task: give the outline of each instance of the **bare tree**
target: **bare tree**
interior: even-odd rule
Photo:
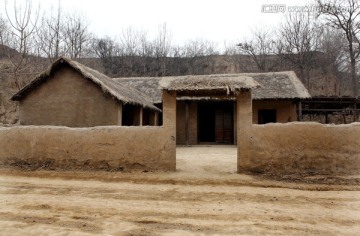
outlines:
[[[358,97],[358,83],[356,65],[358,61],[360,53],[360,4],[358,0],[330,0],[326,1],[322,0],[316,0],[318,6],[320,10],[319,16],[323,16],[328,24],[333,27],[341,30],[344,34],[346,38],[347,42],[347,49],[349,57],[350,62],[350,66],[352,85],[352,92],[354,97]]]
[[[322,29],[314,20],[310,13],[306,12],[297,12],[295,13],[290,13],[285,16],[285,20],[282,25],[278,33],[278,38],[274,45],[277,47],[277,54],[287,62],[290,62],[292,66],[293,66],[300,71],[300,77],[306,84],[307,88],[310,88],[310,72],[316,64],[317,51],[319,47],[319,40],[322,33]]]
[[[166,64],[167,58],[170,54],[171,50],[172,35],[167,26],[165,22],[164,24],[160,25],[158,29],[158,33],[156,37],[153,42],[154,54],[154,55],[158,62],[159,68],[159,76],[167,74],[166,73]]]
[[[22,77],[27,77],[30,70],[29,66],[30,64],[29,60],[29,56],[33,51],[36,48],[34,42],[34,36],[36,29],[36,25],[38,20],[39,12],[38,8],[35,12],[32,6],[32,2],[28,0],[29,1],[25,1],[25,5],[17,4],[16,0],[14,2],[12,15],[8,7],[7,1],[5,1],[5,10],[8,22],[10,26],[9,29],[9,37],[8,46],[17,51],[16,53],[12,50],[8,50],[8,56],[12,64],[12,76],[15,86],[19,89],[22,87],[21,80]]]
[[[201,39],[197,39],[199,40],[190,40],[185,43],[184,47],[185,55],[183,56],[188,57],[208,56],[211,55],[218,54],[215,44],[215,43],[212,42],[207,40]]]
[[[122,34],[120,38],[121,43],[124,50],[124,55],[129,56],[136,56],[138,53],[139,48],[140,44],[139,37],[139,31],[134,30],[132,27],[128,27],[122,31]]]
[[[265,72],[271,70],[275,66],[276,62],[273,57],[270,57],[274,55],[273,44],[273,40],[271,36],[273,33],[268,30],[264,29],[257,29],[252,32],[253,35],[251,39],[243,42],[236,45],[239,47],[240,51],[250,56],[255,63],[257,67],[260,72]]]
[[[6,35],[8,31],[8,27],[6,23],[5,18],[4,20],[0,14],[0,44],[3,45],[5,44],[6,39]]]
[[[94,40],[95,44],[94,46],[95,54],[101,59],[105,59],[113,57],[114,55],[115,41],[111,38],[108,36],[107,36],[103,38],[95,38]]]
[[[324,53],[324,56],[319,63],[323,66],[329,66],[335,72],[340,71],[344,72],[346,67],[347,61],[347,57],[345,54],[345,47],[346,43],[341,31],[333,28],[325,27],[325,28],[321,37],[319,47],[320,51]]]
[[[321,86],[321,90],[322,95],[339,95],[344,93],[343,86],[345,84],[342,78],[346,69],[347,71],[348,60],[344,45],[346,45],[344,38],[342,34],[339,30],[323,25],[323,32],[320,38],[319,43],[319,51],[315,59],[316,65],[316,72],[311,76],[316,76],[321,78],[321,84],[317,84]]]
[[[154,54],[154,49],[153,45],[149,40],[147,37],[147,32],[143,31],[140,31],[138,36],[139,44],[140,42],[139,52],[139,56],[141,67],[141,75],[148,75],[149,71],[149,67],[148,64],[150,64],[152,60],[152,58]]]
[[[183,56],[187,66],[188,72],[190,74],[204,74],[204,68],[212,67],[212,63],[215,61],[210,57],[217,54],[218,54],[218,52],[214,43],[210,41],[202,39],[197,39],[199,40],[188,40],[183,47]]]
[[[129,28],[123,29],[120,39],[121,45],[122,50],[123,48],[123,54],[126,58],[127,59],[123,62],[126,64],[127,69],[125,69],[127,75],[132,76],[134,72],[134,66],[136,58],[134,58],[138,55],[139,51],[140,42],[139,31],[134,30],[132,27],[127,27]]]
[[[62,33],[64,38],[65,48],[66,55],[72,58],[78,58],[86,56],[90,53],[91,44],[92,40],[92,36],[88,30],[88,24],[85,19],[81,14],[77,13],[72,13],[74,14],[69,14],[65,17],[64,28]]]
[[[118,57],[123,54],[121,52],[120,54],[120,49],[118,43],[112,38],[108,36],[101,38],[95,38],[94,41],[93,49],[96,56],[100,59],[105,70],[105,74],[110,75],[117,74],[117,65]]]
[[[47,17],[43,16],[40,27],[37,31],[38,48],[40,52],[40,55],[44,55],[52,62],[58,58],[59,56],[64,55],[64,39],[62,35],[64,28],[62,20],[62,10],[59,2],[56,12],[54,14],[51,10],[51,15]]]

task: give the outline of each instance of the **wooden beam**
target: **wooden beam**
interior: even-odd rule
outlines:
[[[158,111],[154,111],[154,126],[159,126],[159,112]]]
[[[140,115],[139,120],[139,126],[143,126],[143,107],[140,107],[140,112],[139,110]]]
[[[329,123],[328,120],[328,113],[326,111],[325,116],[325,123],[328,124]]]
[[[303,108],[302,110],[303,112],[312,111],[327,112],[339,112],[354,111],[360,111],[360,109],[350,109],[352,108],[346,109],[332,109],[318,108],[320,109],[312,108]]]
[[[352,104],[355,102],[353,101],[346,101],[340,100],[326,101],[310,100],[303,100],[303,104]]]
[[[118,125],[121,126],[122,126],[122,118],[123,110],[123,106],[122,102],[119,103],[118,112]]]
[[[233,107],[233,127],[234,125],[233,130],[233,143],[236,144],[237,144],[237,104],[238,103],[234,102]]]
[[[298,109],[298,115],[297,113],[298,117],[298,121],[302,121],[302,103],[300,100],[297,105]]]
[[[185,130],[186,146],[190,145],[189,144],[189,103],[187,100],[185,103]]]
[[[354,103],[354,109],[355,107],[353,114],[353,122],[356,122],[357,120],[357,112],[358,114],[357,109],[357,105],[358,104]]]

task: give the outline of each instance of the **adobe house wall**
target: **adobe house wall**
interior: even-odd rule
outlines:
[[[129,170],[133,169],[148,170],[176,171],[176,148],[175,131],[176,118],[175,114],[176,110],[176,94],[164,92],[163,97],[164,102],[163,111],[164,118],[163,126],[130,127],[110,126],[83,128],[72,128],[60,126],[26,126],[0,127],[0,166],[10,166],[37,167],[71,169],[84,169]]]
[[[297,115],[296,104],[292,102],[294,101],[284,100],[268,100],[270,101],[262,100],[254,100],[253,103],[253,124],[258,124],[258,113],[259,109],[276,109],[276,119],[277,123],[285,123],[295,121],[297,121]]]
[[[355,123],[347,125],[325,125],[317,123],[305,122],[307,123],[293,122],[295,123],[277,124],[254,125],[246,130],[247,135],[241,135],[240,147],[238,145],[238,171],[249,171],[282,174],[293,174],[302,173],[317,174],[360,174],[360,123]]]
[[[71,127],[86,127],[106,125],[117,125],[119,122],[119,110],[120,104],[109,96],[105,95],[94,83],[84,78],[75,70],[68,66],[63,66],[54,72],[54,78],[51,78],[32,91],[19,103],[20,109],[20,125],[59,125]]]

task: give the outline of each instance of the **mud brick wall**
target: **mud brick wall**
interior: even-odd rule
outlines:
[[[163,126],[159,127],[137,127],[103,126],[87,128],[73,128],[61,126],[26,126],[0,127],[0,166],[18,166],[34,168],[45,167],[43,168],[80,169],[130,170],[132,169],[149,170],[176,171],[176,142],[175,138],[176,126],[176,94],[164,92],[163,97],[164,104],[163,109]]]
[[[293,122],[295,123],[279,124],[253,125],[251,128],[246,129],[246,135],[241,135],[241,143],[244,144],[238,148],[238,171],[247,171],[262,172],[282,174],[295,174],[299,173],[318,174],[360,174],[360,123],[356,123],[345,125],[325,125],[317,123],[307,123]]]

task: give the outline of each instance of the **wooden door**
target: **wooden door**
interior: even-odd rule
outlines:
[[[233,126],[232,113],[228,111],[225,111],[221,109],[219,109],[215,111],[215,141],[218,143],[230,143],[232,142],[233,134]]]

